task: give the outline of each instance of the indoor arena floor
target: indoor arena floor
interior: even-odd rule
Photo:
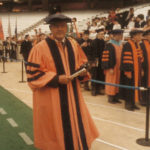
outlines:
[[[137,144],[136,141],[137,139],[146,137],[145,136],[145,107],[140,107],[141,109],[137,111],[131,112],[124,109],[124,103],[122,100],[122,104],[115,104],[115,105],[107,103],[107,97],[105,96],[97,96],[93,97],[90,92],[87,92],[82,89],[85,101],[91,114],[98,129],[100,133],[100,137],[95,141],[94,141],[92,145],[91,150],[149,150],[150,148],[150,147],[144,147]],[[1,73],[3,71],[2,67],[2,63],[0,63],[0,87],[1,86],[13,94],[24,103],[31,108],[32,108],[32,92],[29,87],[28,88],[27,82],[23,83],[18,82],[22,80],[21,73],[21,62],[7,62],[5,66],[6,67],[5,69],[7,73]],[[24,73],[24,80],[26,80],[25,71]]]

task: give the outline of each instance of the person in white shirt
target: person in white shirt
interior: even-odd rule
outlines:
[[[135,17],[131,18],[127,27],[127,29],[132,30],[134,27],[135,29]]]
[[[113,30],[120,29],[121,29],[121,25],[119,24],[118,20],[114,20],[113,25],[114,23],[113,28]]]
[[[92,24],[92,26],[90,28],[90,33],[89,37],[92,41],[93,40],[95,39],[97,34],[96,30],[98,29],[97,24],[97,23],[93,21]]]

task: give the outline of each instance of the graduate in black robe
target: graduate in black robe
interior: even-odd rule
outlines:
[[[78,39],[78,42],[86,55],[88,59],[88,61],[91,61],[92,59],[92,54],[91,45],[92,41],[93,40],[89,39],[89,31],[87,30],[85,30],[83,34],[82,38]]]
[[[17,57],[17,43],[15,37],[13,37],[11,43],[11,48],[10,57],[11,59],[15,59],[16,61]]]
[[[97,38],[94,40],[93,41],[91,46],[92,48],[92,55],[94,62],[92,68],[92,79],[103,81],[104,81],[104,73],[102,68],[101,65],[102,54],[105,47],[104,35],[105,33],[104,34],[104,29],[101,29],[97,30]],[[95,96],[98,94],[104,94],[99,91],[102,89],[104,89],[104,86],[96,83],[92,82],[92,95]]]
[[[29,60],[28,59],[29,54],[31,49],[32,49],[32,42],[30,40],[30,36],[29,35],[25,35],[25,39],[21,44],[21,46],[20,55],[21,53],[25,61]]]
[[[86,55],[89,63],[89,65],[92,60],[92,52],[91,45],[92,41],[93,40],[89,39],[89,31],[87,30],[85,30],[81,39],[78,39],[78,42]],[[89,85],[89,81],[85,81],[87,82],[84,82],[84,89],[88,91],[90,90]]]

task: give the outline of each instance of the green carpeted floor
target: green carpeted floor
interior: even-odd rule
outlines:
[[[30,108],[19,100],[19,99],[6,90],[4,88],[0,87],[0,108],[2,108],[8,113],[4,115],[1,112],[0,115],[0,150],[38,150],[36,149],[35,149],[33,144],[31,145],[27,145],[26,143],[19,135],[20,132],[25,132],[28,137],[33,141],[33,132],[32,113],[32,109]],[[12,127],[7,120],[8,118],[12,118],[18,125],[18,127]]]

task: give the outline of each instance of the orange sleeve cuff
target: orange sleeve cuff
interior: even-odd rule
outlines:
[[[133,74],[130,72],[126,72],[123,74],[131,76]]]

